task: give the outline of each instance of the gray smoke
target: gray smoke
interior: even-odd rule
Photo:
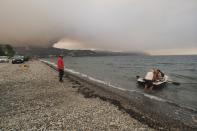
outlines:
[[[0,0],[0,43],[10,43],[17,46],[24,45],[49,46],[63,39],[75,40],[82,43],[84,47],[90,48],[112,50],[135,51],[141,51],[163,49],[197,48],[197,0],[80,0],[82,1],[76,0]]]

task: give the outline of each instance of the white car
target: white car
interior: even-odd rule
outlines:
[[[24,56],[21,56],[17,55],[13,57],[12,60],[12,64],[17,64],[25,62],[24,61]]]
[[[9,63],[9,60],[7,56],[0,56],[0,63]]]

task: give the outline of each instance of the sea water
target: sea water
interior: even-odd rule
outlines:
[[[107,83],[111,86],[130,91],[134,91],[142,93],[147,97],[152,99],[156,99],[161,101],[165,101],[177,104],[183,107],[185,107],[193,110],[197,110],[197,56],[109,56],[105,57],[64,57],[65,67],[79,73],[83,73],[83,75],[86,75],[92,79]],[[159,90],[154,90],[150,92],[145,92],[143,88],[139,88],[136,83],[136,76],[138,75],[143,77],[146,73],[148,71],[153,68],[157,68],[164,72],[172,81],[181,83],[180,85],[168,84],[163,88]],[[56,63],[56,58],[50,58],[46,60]]]

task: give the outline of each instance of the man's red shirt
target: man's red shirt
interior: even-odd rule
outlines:
[[[63,70],[64,69],[64,65],[63,60],[61,57],[58,57],[57,64],[57,69],[59,70]]]

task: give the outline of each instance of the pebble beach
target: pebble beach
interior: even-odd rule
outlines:
[[[30,61],[24,64],[20,64],[0,63],[0,130],[64,130],[68,131],[72,130],[81,131],[98,131],[102,130],[121,131],[151,131],[156,130],[149,127],[145,124],[143,124],[138,121],[125,112],[120,110],[114,105],[106,101],[104,101],[98,98],[87,98],[77,90],[76,86],[86,86],[85,84],[81,84],[74,82],[67,77],[64,78],[64,82],[60,83],[58,80],[58,73],[50,67],[39,61]]]

